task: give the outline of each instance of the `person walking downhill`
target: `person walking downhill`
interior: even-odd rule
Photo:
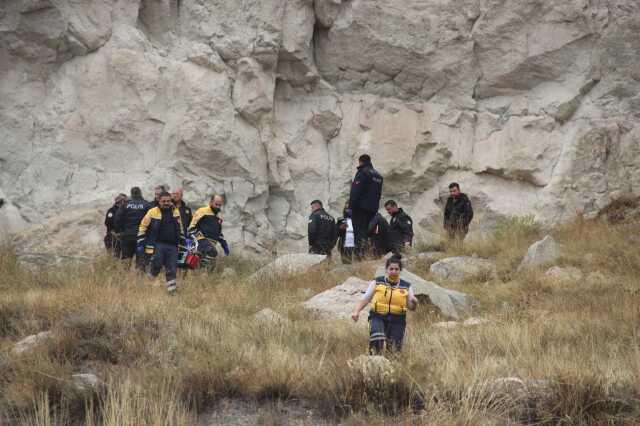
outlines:
[[[143,219],[139,227],[138,238],[144,239],[145,253],[151,257],[150,261],[149,276],[153,279],[157,277],[163,266],[165,269],[166,284],[169,294],[174,295],[177,290],[176,278],[177,272],[178,250],[179,246],[184,244],[184,234],[179,210],[172,203],[171,195],[167,192],[161,192],[158,198],[158,206],[149,210]]]
[[[400,258],[394,255],[385,262],[386,275],[378,277],[371,281],[365,294],[352,315],[352,319],[357,323],[361,311],[370,303],[371,307],[369,315],[369,352],[373,355],[381,354],[386,343],[387,350],[398,352],[402,349],[406,326],[406,316],[407,310],[414,310],[418,303],[410,284],[399,277],[403,266]]]

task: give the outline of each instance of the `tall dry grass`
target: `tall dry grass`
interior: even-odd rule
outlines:
[[[373,382],[349,370],[347,361],[366,352],[367,329],[338,320],[316,320],[299,303],[353,275],[370,278],[376,265],[368,263],[330,273],[331,265],[293,276],[273,277],[252,285],[245,277],[259,266],[253,261],[229,259],[241,277],[230,282],[217,274],[191,273],[179,280],[179,297],[169,298],[163,289],[105,256],[88,265],[33,271],[23,268],[11,250],[0,251],[0,420],[8,424],[178,425],[195,423],[200,413],[210,410],[222,399],[241,399],[263,404],[275,401],[305,401],[321,419],[349,424],[385,424],[398,421],[411,424],[600,423],[635,423],[640,413],[640,359],[638,335],[640,291],[640,256],[636,248],[637,223],[611,227],[598,222],[579,221],[553,230],[554,235],[564,246],[561,264],[580,268],[586,277],[578,282],[554,282],[540,271],[516,272],[517,265],[530,243],[544,234],[542,229],[527,219],[511,218],[484,240],[449,249],[447,254],[477,254],[495,259],[500,273],[495,279],[446,285],[471,294],[480,301],[477,314],[492,321],[487,325],[443,331],[430,325],[443,319],[426,308],[410,314],[405,351],[391,360],[396,370],[390,378]],[[503,376],[545,381],[549,397],[523,403],[517,395],[497,396],[489,383]],[[51,329],[54,338],[21,357],[10,352],[15,342],[24,336]],[[106,386],[81,392],[72,385],[72,373],[93,372],[106,381]],[[267,306],[289,318],[289,323],[267,325],[257,322],[252,315]]]

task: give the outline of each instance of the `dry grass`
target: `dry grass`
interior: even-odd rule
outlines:
[[[450,330],[433,329],[429,324],[442,319],[425,308],[410,316],[405,352],[393,361],[396,370],[391,380],[373,382],[350,372],[346,361],[366,352],[366,329],[338,321],[317,321],[300,307],[300,302],[354,274],[369,279],[375,265],[364,264],[334,273],[322,268],[303,274],[251,284],[244,278],[258,266],[255,261],[228,259],[241,276],[231,283],[216,275],[190,274],[179,281],[179,296],[174,298],[106,256],[87,266],[34,271],[23,269],[9,249],[0,254],[0,423],[16,424],[169,425],[193,424],[199,414],[227,398],[267,403],[275,401],[303,401],[328,422],[340,420],[347,424],[425,424],[586,423],[636,423],[640,412],[640,361],[638,327],[640,316],[640,252],[637,247],[640,225],[627,223],[614,228],[598,222],[578,221],[552,231],[565,248],[561,264],[579,267],[586,277],[578,282],[553,283],[540,271],[516,273],[515,269],[529,244],[542,235],[542,229],[524,218],[506,220],[494,235],[459,249],[448,248],[448,254],[477,254],[497,260],[499,277],[487,282],[468,282],[450,286],[472,294],[481,302],[478,314],[492,321],[490,325]],[[547,380],[550,397],[529,401],[525,411],[517,396],[497,396],[486,383],[501,377]],[[42,346],[20,357],[10,352],[16,340],[44,330],[52,330],[54,337]],[[96,390],[79,391],[72,385],[71,374],[92,371],[108,384]],[[257,323],[252,315],[267,306],[290,318],[290,325],[268,326]]]

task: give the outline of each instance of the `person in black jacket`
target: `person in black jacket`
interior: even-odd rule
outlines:
[[[374,257],[381,257],[393,250],[392,240],[389,223],[387,221],[380,213],[376,213],[368,226],[368,232],[372,245],[372,250]]]
[[[392,245],[394,254],[399,254],[404,251],[408,251],[411,247],[414,234],[413,232],[412,221],[411,217],[400,208],[399,208],[395,200],[389,200],[385,202],[385,209],[391,217],[390,224],[390,229]]]
[[[382,191],[383,179],[381,175],[374,169],[369,155],[365,154],[359,157],[359,165],[351,186],[349,201],[349,208],[354,228],[356,240],[356,254],[359,259],[365,254],[368,237],[368,228],[369,224],[378,211]]]
[[[308,231],[309,253],[314,254],[319,254],[331,256],[331,252],[337,240],[336,220],[324,210],[321,200],[312,200],[311,207],[312,212],[309,218],[308,225]]]
[[[447,200],[444,213],[444,226],[450,240],[461,244],[468,232],[469,225],[473,218],[473,211],[471,203],[466,194],[460,192],[460,188],[458,183],[453,182],[449,186],[450,195]]]
[[[141,221],[138,232],[138,239],[143,241],[145,253],[151,257],[149,272],[150,279],[156,278],[163,266],[165,269],[166,284],[169,294],[174,295],[177,290],[176,280],[178,256],[178,247],[184,245],[184,234],[179,211],[172,203],[171,194],[163,192],[159,195],[158,206],[150,209]]]
[[[337,222],[338,241],[338,245],[341,256],[342,264],[352,264],[355,253],[355,234],[353,224],[347,204],[343,211],[343,217],[339,218]]]
[[[106,234],[104,238],[105,249],[116,257],[120,257],[120,245],[115,226],[115,217],[118,209],[126,202],[127,198],[125,194],[120,193],[114,200],[114,205],[107,210],[104,223],[106,228]]]
[[[191,208],[184,202],[183,197],[183,188],[178,188],[173,191],[172,196],[172,200],[175,207],[179,210],[183,227],[183,231],[186,236],[187,234],[187,230],[191,222],[193,217]]]
[[[140,268],[144,268],[146,262],[146,258],[144,254],[144,248],[141,246],[137,248],[137,236],[140,223],[151,206],[147,201],[142,198],[142,194],[139,187],[133,187],[131,190],[131,198],[118,209],[115,218],[115,227],[120,236],[121,259],[131,259],[136,254],[136,265]]]

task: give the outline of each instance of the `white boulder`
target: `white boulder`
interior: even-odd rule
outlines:
[[[560,247],[556,242],[552,236],[548,235],[541,240],[536,242],[530,246],[526,254],[519,267],[519,270],[530,269],[544,266],[556,262],[560,256]]]

